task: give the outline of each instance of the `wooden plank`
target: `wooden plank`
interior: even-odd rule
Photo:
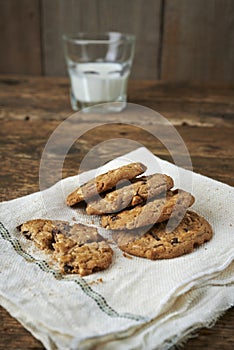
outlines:
[[[42,0],[42,7],[43,19],[42,23],[43,29],[43,44],[45,75],[64,75],[66,70],[64,61],[61,36],[65,32],[72,32],[86,31],[90,32],[111,31],[109,30],[133,33],[137,36],[136,52],[132,74],[132,78],[146,78],[155,79],[159,77],[158,66],[158,57],[160,41],[160,24],[161,0],[148,0],[146,5],[144,0],[65,0],[52,1]]]
[[[213,126],[229,126],[233,125],[234,111],[234,102],[233,87],[220,87],[208,86],[204,87],[196,86],[190,86],[179,84],[170,84],[153,80],[131,80],[129,84],[129,102],[149,107],[159,112],[164,116],[168,118],[173,125],[178,125],[203,126],[209,128]],[[69,83],[68,78],[59,77],[30,77],[10,76],[2,75],[0,78],[0,98],[1,104],[0,115],[0,119],[17,119],[44,120],[48,119],[58,120],[62,120],[73,113],[71,109],[69,98]],[[149,116],[149,123],[154,124],[158,123],[157,118],[153,119]],[[120,114],[118,118],[120,121]]]
[[[39,190],[38,176],[41,153],[50,135],[60,123],[57,121],[43,121],[43,123],[39,120],[3,120],[1,123],[0,138],[1,154],[1,183],[0,200],[8,200],[34,192]],[[155,154],[163,159],[170,160],[170,155],[168,150],[152,135],[142,128],[135,127],[124,124],[118,125],[113,128],[113,124],[107,124],[90,131],[81,137],[73,146],[67,155],[63,165],[63,177],[74,175],[78,172],[79,165],[93,146],[103,143],[102,148],[99,147],[98,155],[93,153],[92,158],[89,163],[94,168],[110,160],[110,156],[116,157],[128,151],[129,144],[123,142],[122,144],[118,143],[118,139],[123,137],[127,140],[133,140],[137,141],[139,145],[145,146]],[[191,157],[194,171],[234,186],[234,179],[232,175],[234,171],[234,167],[232,147],[233,143],[233,128],[227,127],[222,127],[222,137],[217,138],[218,133],[220,136],[220,127],[211,127],[213,128],[182,126],[176,128],[184,140]],[[51,158],[51,165],[47,172],[48,180],[48,186],[53,185],[56,181],[60,180],[60,174],[54,172],[53,162],[60,158],[58,152],[55,159]],[[104,142],[108,139],[107,135],[111,135],[112,143],[105,146]],[[85,125],[85,121],[76,126],[73,123],[72,128],[81,128]],[[151,131],[157,131],[160,127],[150,125]],[[170,141],[170,136],[164,135],[168,144]],[[180,161],[183,162],[182,156]]]
[[[169,81],[197,81],[204,82],[211,81],[219,83],[228,82],[233,82],[234,78],[234,0],[172,0],[165,0],[165,15],[163,41],[162,74],[162,79]]]
[[[20,0],[22,1],[14,0],[0,0],[0,73],[14,73],[33,74],[38,75],[42,73],[41,58],[40,26],[40,11],[39,0]]]
[[[45,349],[39,341],[30,334],[30,332],[25,329],[16,319],[12,318],[6,310],[0,307],[0,350],[7,350],[5,349],[14,350],[41,350]]]

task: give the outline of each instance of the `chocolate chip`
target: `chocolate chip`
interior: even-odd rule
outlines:
[[[156,234],[152,232],[151,234],[156,241],[160,241],[160,239]]]
[[[183,232],[187,232],[190,231],[186,228],[182,229],[185,231]]]
[[[175,237],[171,240],[171,244],[175,244],[179,243],[179,242],[177,237]]]
[[[61,232],[60,231],[58,228],[54,228],[53,227],[52,232],[53,237]]]
[[[23,235],[24,233],[25,238],[30,239],[31,237],[31,233],[28,231],[22,231]]]
[[[96,266],[92,269],[93,274],[94,272],[98,272],[102,269],[100,267]]]
[[[156,244],[152,247],[157,248],[161,246],[163,246],[163,244]]]
[[[72,266],[65,264],[64,267],[64,271],[65,273],[69,273],[72,272],[73,268]]]
[[[115,221],[119,218],[118,217],[117,215],[113,215],[112,217],[111,215],[111,220],[114,221]]]

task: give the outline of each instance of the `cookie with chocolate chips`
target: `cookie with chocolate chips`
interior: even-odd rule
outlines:
[[[146,232],[141,229],[130,231],[117,231],[113,233],[113,238],[121,250],[132,255],[153,260],[160,259],[166,259],[178,257],[185,254],[190,253],[196,248],[211,239],[213,234],[210,224],[202,217],[196,213],[191,211],[187,211],[183,219],[177,227],[171,231],[167,232],[167,221],[156,224]]]
[[[32,240],[38,248],[52,254],[53,259],[59,263],[62,273],[70,273],[79,274],[83,276],[108,268],[112,261],[113,252],[112,250],[104,238],[97,232],[96,228],[83,225],[84,224],[75,224],[72,226],[66,221],[35,219],[36,220],[31,220],[19,226],[18,229],[26,238]]]
[[[172,188],[174,184],[172,178],[166,175],[162,174],[155,174],[148,176],[143,176],[132,180],[131,183],[116,190],[112,191],[108,193],[102,198],[95,199],[88,202],[86,209],[87,214],[92,215],[100,215],[100,214],[117,212],[127,207],[135,206],[139,204],[144,203],[148,200],[168,191],[168,190]]]
[[[55,242],[54,237],[54,233],[59,231],[64,233],[69,231],[70,227],[67,221],[58,221],[60,220],[55,221],[43,219],[33,219],[35,220],[30,220],[24,223],[16,228],[28,239],[32,240],[37,247],[42,250],[49,251],[53,250],[52,244]]]
[[[84,184],[68,195],[67,200],[67,205],[72,206],[82,201],[93,197],[100,193],[102,193],[115,187],[119,182],[123,182],[127,180],[130,180],[143,173],[146,171],[146,166],[141,163],[137,162],[138,163],[131,163],[127,165],[111,170],[104,174],[102,174]]]
[[[150,201],[143,205],[138,205],[132,208],[126,209],[120,212],[115,214],[103,215],[101,218],[101,224],[103,228],[114,230],[130,230],[145,226],[152,225],[157,222],[162,222],[169,219],[171,217],[177,219],[181,219],[185,212],[187,208],[191,206],[194,202],[194,197],[189,193],[185,191],[181,190],[177,190],[173,191],[169,190],[165,195],[156,198]]]
[[[53,245],[54,251],[53,255],[56,261],[58,261],[63,273],[72,273],[79,274],[82,276],[88,275],[95,272],[103,270],[108,268],[112,261],[113,251],[101,235],[98,234],[96,228],[85,226],[81,224],[76,224],[71,227],[70,232],[66,235],[59,233],[55,235],[55,242]]]

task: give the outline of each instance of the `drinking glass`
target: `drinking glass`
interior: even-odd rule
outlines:
[[[72,109],[76,111],[81,109],[88,112],[88,107],[92,107],[92,111],[96,110],[97,112],[120,111],[125,107],[127,99],[127,89],[128,81],[132,65],[134,55],[135,39],[134,35],[117,32],[109,32],[105,33],[94,34],[88,33],[80,33],[73,35],[63,35],[64,48],[67,67],[71,85],[70,92],[70,96]]]

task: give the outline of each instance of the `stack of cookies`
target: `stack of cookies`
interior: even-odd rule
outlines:
[[[154,260],[177,257],[190,252],[196,247],[211,239],[212,235],[212,229],[208,222],[202,217],[188,209],[194,202],[194,197],[188,192],[181,190],[173,190],[174,183],[170,176],[163,174],[154,174],[147,176],[142,175],[146,170],[146,166],[140,163],[131,163],[98,176],[78,188],[67,196],[67,206],[76,207],[81,203],[86,203],[86,211],[88,215],[99,215],[101,227],[111,230],[113,239],[120,249],[126,253],[137,256]],[[22,224],[18,228],[25,237],[33,241],[38,248],[47,252],[59,265],[62,273],[77,273],[83,276],[108,268],[112,261],[113,251],[105,239],[98,233],[96,228],[79,224],[71,225],[67,222],[55,220],[35,219]]]
[[[184,254],[192,252],[194,248],[211,239],[212,235],[212,229],[208,222],[203,218],[194,212],[187,210],[194,202],[194,197],[188,192],[181,190],[172,190],[174,184],[173,180],[170,176],[163,174],[155,174],[147,176],[140,176],[146,171],[146,167],[140,163],[131,163],[131,164],[112,170],[86,183],[67,196],[67,205],[72,206],[84,201],[86,202],[86,211],[88,215],[100,215],[100,223],[102,227],[112,230],[112,236],[120,249],[129,254],[150,259],[161,259],[177,257]]]

